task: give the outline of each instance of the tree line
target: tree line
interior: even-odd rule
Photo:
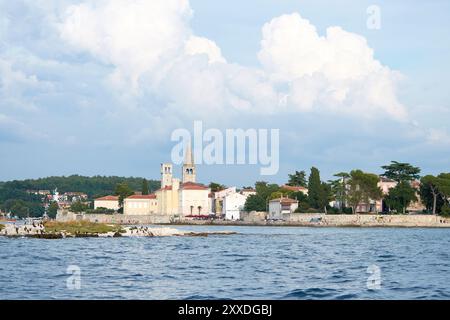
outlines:
[[[154,180],[147,180],[143,178],[135,177],[101,176],[96,176],[90,177],[78,175],[70,175],[72,176],[50,177],[35,179],[18,180],[3,182],[0,183],[0,210],[4,212],[10,212],[14,215],[20,217],[39,217],[43,215],[45,211],[44,206],[46,200],[43,195],[38,195],[28,192],[28,190],[38,191],[39,190],[46,190],[53,191],[56,187],[60,194],[67,192],[81,192],[87,194],[89,201],[102,196],[118,193],[117,186],[126,185],[134,194],[134,191],[140,191],[144,194],[152,193],[160,187],[160,181]],[[49,203],[48,212],[50,216],[56,215],[57,205],[54,203]],[[77,203],[74,209],[78,209],[83,206]],[[87,204],[83,204],[84,209]]]
[[[450,215],[450,173],[442,173],[436,176],[428,175],[421,177],[419,168],[407,163],[393,161],[388,165],[382,166],[384,173],[379,176],[375,174],[364,172],[358,169],[347,172],[339,172],[334,175],[335,179],[326,182],[321,180],[318,168],[312,167],[308,179],[305,171],[297,171],[289,176],[287,185],[308,188],[307,196],[301,192],[294,192],[275,184],[269,184],[265,182],[259,182],[255,183],[256,195],[249,196],[245,205],[245,211],[268,211],[268,201],[282,196],[298,200],[300,204],[296,212],[356,213],[358,208],[362,204],[370,205],[370,202],[383,199],[385,204],[384,210],[388,212],[405,214],[409,206],[420,199],[425,206],[427,212],[435,214]],[[386,195],[379,186],[380,177],[395,182]],[[332,200],[336,203],[332,208],[329,204]],[[420,181],[419,186],[415,186],[414,181]]]

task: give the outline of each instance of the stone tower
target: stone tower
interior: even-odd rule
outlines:
[[[161,166],[161,188],[163,188],[167,186],[171,186],[172,184],[172,164],[168,163],[162,163]]]
[[[182,183],[191,182],[196,182],[196,170],[192,150],[190,142],[185,153],[185,158],[184,163],[182,167]]]

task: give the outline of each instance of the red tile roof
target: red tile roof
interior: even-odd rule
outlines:
[[[95,201],[118,201],[119,196],[118,198],[118,196],[107,195],[109,196],[105,196],[100,198],[95,199]]]
[[[186,190],[208,190],[209,188],[202,184],[191,182],[186,182],[181,185],[181,189]]]
[[[127,199],[156,199],[156,195],[154,194],[150,194],[148,195],[132,195],[126,198]]]
[[[295,186],[283,185],[282,188],[283,189],[291,191],[296,191],[294,192],[303,191],[309,190],[305,187],[299,186]]]

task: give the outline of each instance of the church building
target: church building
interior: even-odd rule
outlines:
[[[196,168],[191,148],[190,146],[186,149],[185,158],[182,168],[182,180],[173,177],[173,165],[169,163],[165,163],[161,164],[161,189],[155,192],[158,204],[158,214],[163,215],[175,215],[186,216],[209,215],[211,212],[209,197],[210,189],[204,185],[196,182]]]

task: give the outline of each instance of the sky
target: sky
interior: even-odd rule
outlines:
[[[450,70],[450,1],[347,1],[251,0],[246,1],[158,0],[0,0],[0,181],[70,174],[136,176],[159,179],[159,163],[171,161],[171,133],[178,128],[192,130],[194,121],[202,121],[204,128],[225,129],[280,129],[280,160],[278,174],[261,177],[259,165],[199,165],[198,180],[206,184],[212,181],[238,186],[251,185],[260,180],[284,184],[290,172],[318,167],[324,180],[331,179],[334,173],[358,168],[368,172],[381,173],[381,167],[392,160],[408,162],[420,167],[423,175],[450,171],[450,93],[448,89]],[[380,14],[374,15],[373,4]]]

